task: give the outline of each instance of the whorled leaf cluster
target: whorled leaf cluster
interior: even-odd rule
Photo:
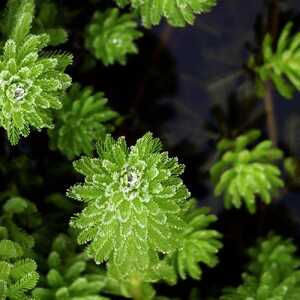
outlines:
[[[71,78],[64,73],[65,68],[71,63],[71,56],[60,54],[41,54],[41,50],[45,48],[49,43],[49,36],[45,34],[34,35],[29,32],[33,21],[34,7],[34,2],[30,0],[27,1],[20,1],[19,6],[13,6],[8,8],[11,10],[17,8],[17,10],[8,14],[14,21],[8,20],[12,27],[9,31],[8,38],[1,52],[0,61],[0,125],[6,129],[9,139],[12,144],[17,144],[21,136],[25,137],[29,135],[30,128],[33,127],[39,130],[46,127],[51,129],[53,126],[51,114],[51,109],[60,109],[62,105],[60,101],[60,93],[68,87],[71,82]]]
[[[299,64],[300,56],[300,33],[292,34],[293,22],[288,22],[281,33],[275,49],[273,51],[274,41],[270,34],[267,34],[264,39],[262,47],[263,55],[263,65],[255,67],[256,72],[258,73],[262,81],[272,80],[278,92],[284,97],[288,99],[292,98],[295,91],[296,90],[300,91],[300,62]]]
[[[0,242],[0,299],[19,300],[34,300],[31,296],[31,291],[36,285],[38,281],[39,276],[36,270],[37,268],[35,261],[29,258],[24,258],[23,255],[24,254],[22,248],[19,244],[7,239],[1,239]]]
[[[286,240],[279,236],[275,235],[259,241],[256,247],[251,248],[249,252],[251,260],[249,265],[246,271],[243,275],[243,282],[238,288],[229,288],[225,290],[221,300],[243,300],[247,299],[260,300],[295,300],[299,298],[300,288],[300,261],[296,254],[296,247],[290,240]]]
[[[168,157],[166,152],[160,154],[161,144],[159,140],[153,138],[150,133],[141,138],[129,149],[124,138],[119,138],[116,142],[111,136],[107,136],[104,142],[97,145],[98,158],[84,157],[74,163],[75,169],[85,176],[85,182],[74,186],[68,191],[69,196],[85,203],[85,209],[71,220],[71,225],[80,230],[78,241],[81,244],[89,243],[87,251],[98,263],[108,260],[108,268],[112,268],[124,278],[137,273],[143,274],[153,263],[153,258],[157,257],[158,253],[171,253],[177,247],[179,235],[185,224],[181,217],[181,208],[189,196],[189,192],[179,177],[183,171],[183,165],[178,164],[177,159]]]
[[[38,300],[58,300],[62,299],[69,300],[84,300],[88,299],[99,300],[108,300],[108,297],[101,296],[101,292],[106,282],[105,278],[97,268],[90,268],[87,256],[83,253],[76,253],[74,244],[72,239],[61,233],[53,242],[51,253],[49,254],[48,261],[48,266],[49,270],[45,277],[41,281],[38,288],[34,289],[33,296]]]
[[[281,172],[274,162],[281,159],[283,155],[282,151],[272,145],[271,141],[267,140],[260,142],[255,147],[250,148],[251,144],[259,138],[260,132],[256,130],[252,130],[238,137],[234,140],[224,139],[218,143],[219,159],[215,162],[210,171],[212,181],[215,186],[215,196],[224,196],[224,204],[226,208],[235,207],[239,209],[244,201],[248,210],[253,214],[256,209],[256,196],[260,197],[264,203],[269,204],[279,188],[283,187],[284,183],[280,177]]]
[[[2,211],[0,217],[0,299],[19,300],[33,300],[31,293],[38,282],[39,278],[36,262],[32,259],[33,255],[34,238],[21,227],[22,221],[28,225],[35,226],[40,223],[37,214],[36,207],[29,201],[20,197],[10,197],[2,206]]]
[[[156,25],[160,22],[162,17],[166,18],[168,22],[172,25],[181,27],[187,24],[193,24],[195,19],[195,14],[199,14],[203,13],[208,12],[216,5],[216,0],[114,0],[118,5],[123,6],[130,4],[132,7],[138,11],[142,18],[143,26],[150,27]]]
[[[186,278],[187,274],[195,278],[200,278],[201,273],[200,262],[212,267],[217,263],[216,254],[221,247],[220,234],[214,230],[207,229],[208,225],[216,219],[208,214],[206,210],[197,210],[188,200],[190,194],[179,177],[183,171],[183,165],[179,164],[175,158],[169,158],[167,152],[161,152],[161,144],[159,140],[154,138],[148,133],[138,140],[134,146],[128,147],[124,138],[114,139],[108,135],[104,142],[97,144],[98,158],[84,157],[74,163],[75,169],[85,176],[85,181],[70,188],[68,195],[73,198],[84,202],[84,209],[72,219],[71,225],[79,231],[78,240],[79,244],[88,244],[87,253],[94,258],[97,263],[107,262],[108,272],[109,277],[123,282],[123,294],[130,296],[135,281],[140,284],[151,283],[163,280],[171,284],[177,283],[177,272],[182,278]],[[150,286],[145,285],[143,290],[147,295],[146,299],[151,299],[154,294]]]
[[[105,11],[106,12],[96,11],[94,14],[93,18],[87,28],[86,41],[86,47],[93,53],[96,58],[101,60],[106,65],[110,65],[116,63],[116,62],[124,65],[126,62],[127,55],[137,53],[138,49],[135,44],[135,40],[141,37],[142,33],[137,30],[137,23],[134,18],[134,15],[129,13],[121,13],[117,8],[113,8]]]
[[[223,139],[218,145],[219,155],[219,159],[215,162],[210,171],[212,181],[215,186],[215,196],[224,196],[224,204],[226,208],[235,207],[239,209],[244,201],[248,210],[253,214],[256,209],[256,197],[260,197],[264,203],[269,204],[273,196],[284,184],[280,177],[281,173],[275,162],[283,157],[282,151],[272,145],[271,141],[267,140],[260,142],[252,148],[249,147],[258,139],[260,135],[259,131],[253,130],[238,137],[234,140]]]
[[[92,88],[88,87],[83,88],[78,84],[73,84],[72,88],[62,97],[63,108],[55,113],[54,118],[55,124],[55,128],[48,131],[52,148],[57,148],[69,158],[72,159],[82,154],[90,155],[95,147],[96,141],[104,139],[106,134],[109,129],[108,122],[116,118],[118,114],[107,106],[107,100],[102,92],[95,93]]]
[[[24,229],[25,225],[29,231],[40,225],[41,221],[41,217],[39,215],[35,204],[24,198],[18,196],[14,196],[7,199],[2,206],[2,210],[0,218],[0,225],[3,230],[4,236],[7,239],[9,239],[17,243],[22,247],[23,254],[27,256],[31,256],[33,252],[32,248],[34,247],[35,241],[32,235],[27,233]]]
[[[210,267],[215,267],[218,262],[217,254],[222,246],[220,239],[222,235],[216,230],[206,228],[212,223],[216,221],[216,217],[214,215],[208,214],[208,209],[204,208],[197,208],[195,202],[191,201],[188,209],[184,216],[184,221],[188,224],[181,234],[179,240],[180,240],[178,249],[171,258],[175,271],[182,279],[186,279],[188,275],[196,280],[201,278],[202,274],[202,270],[199,264],[200,263],[204,264]]]

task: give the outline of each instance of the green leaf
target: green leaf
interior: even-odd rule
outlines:
[[[49,41],[49,45],[56,46],[66,42],[68,37],[68,35],[65,29],[59,26],[59,21],[61,17],[59,14],[59,9],[57,4],[55,1],[47,0],[38,1],[36,17],[34,21],[32,31],[37,34],[43,33],[47,33],[50,39]]]
[[[54,149],[58,148],[62,152],[70,159],[77,157],[82,154],[91,154],[95,147],[95,141],[103,139],[108,131],[110,131],[109,123],[119,115],[107,106],[107,100],[102,92],[94,93],[92,88],[87,87],[81,88],[79,84],[74,84],[62,100],[63,104],[63,109],[56,112],[54,116],[55,124],[55,128],[48,131],[49,137],[50,135],[51,147]]]
[[[98,300],[107,300],[109,299],[100,295],[106,284],[107,279],[98,265],[96,266],[90,262],[89,258],[83,253],[81,249],[77,249],[74,243],[73,239],[63,234],[61,234],[54,239],[52,246],[52,250],[49,255],[48,260],[49,271],[47,275],[47,280],[41,280],[40,287],[35,289],[33,292],[33,296],[38,300],[67,299],[67,300],[76,299],[81,300],[85,299]]]
[[[16,243],[12,242],[14,241],[6,240],[1,240],[0,243],[0,257],[2,257],[6,259],[15,258],[19,257],[23,255],[23,251],[21,247]]]
[[[21,45],[27,35],[29,34],[31,27],[33,19],[34,9],[34,1],[32,0],[28,0],[26,1],[20,1],[19,3],[18,10],[14,13],[16,13],[15,23],[12,32],[12,38],[16,43],[19,47]]]
[[[218,240],[221,238],[221,234],[215,230],[209,229],[207,227],[216,220],[215,216],[207,214],[207,210],[196,208],[194,203],[185,215],[184,219],[187,223],[187,226],[185,230],[181,235],[180,240],[180,247],[174,254],[172,258],[174,266],[182,279],[186,279],[187,275],[188,275],[195,279],[201,279],[202,271],[199,263],[205,264],[211,268],[215,266],[218,262],[216,254],[222,246],[222,243]]]
[[[249,254],[251,261],[243,275],[243,283],[236,288],[229,288],[225,289],[221,300],[240,300],[249,299],[262,300],[266,299],[275,300],[295,300],[299,297],[300,287],[300,269],[299,271],[300,262],[299,258],[295,256],[296,248],[290,240],[285,240],[278,236],[269,236],[267,239],[259,241],[256,246],[249,250]]]
[[[124,280],[134,274],[142,274],[143,278],[153,263],[151,253],[172,253],[178,246],[179,233],[186,227],[180,213],[186,200],[189,196],[189,192],[178,177],[183,172],[183,166],[178,164],[177,160],[169,158],[165,153],[160,153],[161,146],[159,140],[154,138],[148,133],[138,140],[135,146],[128,148],[123,137],[116,141],[109,136],[98,146],[99,159],[84,158],[75,163],[76,170],[85,175],[85,181],[83,185],[76,185],[70,188],[68,195],[80,201],[84,200],[85,208],[81,213],[73,217],[71,225],[79,230],[79,243],[89,243],[88,252],[98,263],[108,261],[108,269],[114,269],[114,274],[119,274]],[[152,188],[157,185],[161,188]]]
[[[41,50],[49,44],[49,36],[46,34],[34,35],[30,34],[30,30],[33,18],[33,0],[20,0],[19,4],[15,13],[17,17],[14,23],[14,27],[4,45],[4,52],[0,57],[0,126],[6,129],[11,144],[17,144],[21,136],[27,137],[30,132],[30,128],[33,127],[39,130],[43,128],[53,128],[50,108],[57,109],[61,108],[59,94],[70,85],[71,81],[70,77],[64,73],[64,69],[59,64],[60,60],[60,56],[44,57],[40,55]],[[14,9],[16,5],[11,5],[8,9]]]
[[[96,11],[87,29],[86,40],[86,47],[96,58],[101,60],[106,65],[110,65],[115,63],[126,64],[126,58],[128,54],[137,54],[138,49],[134,42],[143,35],[137,29],[137,25],[132,14],[120,14],[118,8],[109,9],[104,12]]]
[[[300,65],[299,61],[300,49],[300,33],[292,35],[291,31],[293,26],[293,22],[289,22],[283,29],[278,40],[275,53],[272,49],[272,39],[269,33],[264,38],[262,49],[264,61],[262,65],[256,68],[256,70],[262,81],[272,80],[277,90],[284,98],[288,99],[292,98],[295,90],[300,91]]]
[[[6,201],[6,202],[3,207],[4,211],[10,214],[15,214],[22,213],[28,206],[28,201],[20,197],[13,197]]]
[[[230,150],[217,146],[221,149],[219,158],[211,168],[210,173],[212,182],[215,186],[215,195],[218,196],[224,195],[224,203],[226,208],[234,207],[240,208],[243,200],[251,214],[255,212],[256,208],[255,202],[256,196],[260,197],[264,203],[269,204],[273,195],[278,191],[278,189],[283,187],[284,183],[280,178],[281,172],[274,162],[281,159],[283,155],[282,151],[272,146],[272,142],[267,140],[260,143],[251,149],[249,145],[253,143],[258,136],[257,131],[251,131],[238,137],[230,143]],[[220,145],[225,144],[221,140]]]
[[[162,17],[165,17],[171,25],[181,27],[187,24],[193,24],[195,19],[195,14],[201,14],[210,11],[216,4],[216,0],[114,0],[119,6],[123,7],[127,4],[129,4],[140,13],[144,26],[149,27],[156,25],[160,22]]]
[[[293,26],[293,24],[294,23],[290,22],[284,27],[280,36],[277,44],[277,48],[276,50],[279,54],[284,52],[284,51],[288,46],[289,37],[291,33],[291,30]]]
[[[40,223],[40,217],[37,212],[36,206],[32,203],[24,198],[18,197],[11,197],[4,203],[2,216],[0,218],[0,225],[5,226],[9,238],[20,245],[25,255],[27,256],[32,254],[32,249],[34,245],[34,241],[33,237],[25,231],[22,227],[23,224],[31,228],[34,227]]]
[[[14,242],[10,240],[0,240],[0,293],[1,299],[9,299],[16,300],[27,299],[30,294],[31,290],[35,287],[39,278],[39,274],[36,272],[37,266],[35,262],[31,259],[27,258],[22,258],[23,254],[22,248],[19,244]]]

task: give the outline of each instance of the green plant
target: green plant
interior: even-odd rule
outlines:
[[[244,255],[244,248],[260,234],[273,230],[297,237],[292,222],[296,213],[286,219],[284,206],[293,206],[289,192],[298,193],[300,168],[298,133],[299,117],[294,116],[292,129],[286,130],[293,145],[286,141],[284,127],[277,131],[276,112],[279,106],[273,107],[273,87],[284,98],[293,98],[300,89],[300,34],[294,32],[281,3],[276,0],[267,1],[268,13],[264,11],[256,23],[257,44],[248,43],[249,59],[242,69],[215,83],[206,63],[208,57],[221,61],[222,56],[202,46],[218,45],[210,39],[220,36],[222,41],[235,36],[225,13],[226,1],[220,5],[210,20],[196,21],[196,15],[211,11],[217,4],[217,0],[126,0],[104,1],[7,0],[0,3],[0,279],[0,300],[110,300],[122,299],[147,300],[298,300],[300,292],[300,259],[297,253],[297,239],[293,242],[274,233],[262,238]],[[192,94],[194,90],[184,84],[198,83],[198,62],[180,49],[192,42],[201,60],[200,66],[205,72],[205,93],[210,95],[219,88],[234,77],[238,85],[227,103],[223,106],[223,99],[212,106],[213,120],[205,121],[195,145],[188,134],[182,139],[180,123],[171,136],[168,130],[178,120],[177,111],[186,113],[179,102],[185,88]],[[220,17],[222,26],[231,33],[218,32],[209,22]],[[235,281],[239,265],[249,258],[239,283]],[[227,212],[214,197],[224,197],[224,208],[248,209]],[[227,66],[236,44],[231,44],[230,54],[222,48]],[[185,56],[193,68],[190,74],[181,61]],[[160,123],[167,114],[175,118],[170,122]],[[196,23],[195,30],[171,27],[184,27]],[[290,124],[286,110],[282,110],[285,123]],[[197,110],[191,109],[188,116],[189,123]],[[230,11],[238,11],[237,6],[238,0]],[[195,31],[201,42],[196,44]],[[184,45],[177,42],[183,36]],[[167,102],[173,99],[172,108]],[[223,288],[230,284],[237,287]]]
[[[98,263],[109,261],[108,268],[114,269],[123,277],[128,277],[137,273],[143,274],[153,263],[151,257],[157,257],[157,252],[166,253],[171,253],[177,246],[178,233],[184,228],[184,223],[181,217],[181,211],[185,201],[189,197],[189,193],[178,176],[183,172],[183,166],[178,164],[176,159],[169,158],[166,153],[160,153],[161,145],[159,140],[153,138],[150,134],[146,134],[143,138],[139,139],[135,145],[129,149],[124,138],[120,138],[116,141],[108,135],[102,144],[98,144],[97,151],[100,159],[93,159],[85,157],[74,163],[75,169],[85,176],[85,183],[73,186],[68,192],[69,196],[86,203],[86,206],[82,213],[73,218],[71,225],[81,230],[78,240],[81,244],[91,242],[87,251]]]
[[[34,5],[34,1],[24,1],[16,8],[14,4],[8,7],[13,11],[8,13],[9,17],[7,21],[8,25],[7,32],[9,33],[8,38],[3,48],[0,60],[0,125],[6,129],[9,139],[12,144],[17,144],[21,136],[25,137],[29,135],[30,127],[41,129],[45,127],[53,128],[51,115],[48,109],[60,109],[62,105],[59,98],[59,93],[70,85],[71,81],[70,77],[64,73],[64,69],[70,64],[72,59],[70,55],[66,54],[56,54],[40,55],[41,50],[47,46],[49,41],[49,36],[45,34],[36,35],[30,34],[30,29],[32,24]],[[9,18],[16,18],[14,22]]]
[[[49,45],[54,46],[60,45],[66,41],[68,37],[68,33],[66,31],[63,27],[59,25],[59,17],[58,4],[51,0],[37,0],[37,14],[33,26],[33,33],[47,33],[49,36]]]
[[[195,279],[200,279],[202,275],[202,270],[198,263],[203,263],[210,267],[214,267],[218,263],[218,259],[215,255],[223,245],[219,240],[221,238],[221,234],[217,230],[208,229],[207,226],[216,221],[216,217],[213,215],[208,215],[208,209],[203,208],[201,209],[197,208],[194,201],[191,201],[190,206],[183,218],[187,225],[185,229],[182,232],[179,239],[180,243],[177,251],[172,255],[171,260],[172,260],[176,271],[182,279],[186,279],[188,275]]]
[[[82,154],[91,154],[94,148],[95,141],[103,139],[108,130],[107,123],[119,115],[106,105],[108,101],[101,92],[93,93],[93,89],[89,87],[81,88],[79,84],[74,84],[68,92],[63,98],[63,108],[55,113],[55,120],[56,128],[49,130],[51,144],[54,149],[57,148],[62,152],[66,154],[68,158],[72,159]]]
[[[3,210],[2,214],[0,218],[0,224],[7,233],[7,237],[18,243],[22,248],[24,254],[28,255],[32,255],[32,249],[35,243],[33,236],[24,231],[25,223],[29,229],[37,227],[41,222],[40,218],[37,211],[35,204],[21,197],[14,196],[9,199],[5,202],[3,206]]]
[[[83,244],[89,243],[87,253],[99,264],[106,260],[109,274],[113,277],[129,282],[132,286],[134,281],[151,282],[161,279],[172,281],[174,276],[169,267],[158,258],[165,253],[167,260],[173,260],[181,277],[186,278],[186,271],[194,278],[199,278],[201,273],[198,263],[203,262],[213,268],[217,261],[215,254],[221,246],[219,233],[215,231],[206,229],[207,225],[216,219],[212,216],[206,216],[206,212],[201,210],[184,215],[185,208],[189,193],[179,176],[183,171],[183,165],[178,164],[177,159],[169,158],[166,152],[161,153],[161,143],[150,134],[146,134],[133,146],[128,148],[124,138],[120,138],[116,141],[108,135],[104,142],[97,145],[97,152],[100,157],[95,159],[84,157],[74,163],[75,169],[86,177],[84,184],[78,184],[70,188],[68,196],[85,203],[85,209],[71,220],[71,225],[79,230],[78,243]]]
[[[36,285],[39,279],[39,275],[37,271],[37,264],[32,258],[33,254],[32,249],[34,245],[34,238],[20,227],[15,221],[14,216],[18,215],[22,216],[21,220],[26,220],[28,215],[30,215],[32,220],[31,225],[37,225],[37,220],[35,217],[36,213],[36,209],[34,205],[28,201],[19,197],[13,197],[5,202],[0,220],[0,299],[20,300],[31,299],[31,291]]]
[[[223,300],[240,300],[248,298],[260,300],[264,299],[277,300],[297,299],[300,289],[300,283],[299,258],[295,256],[296,248],[290,240],[285,240],[278,236],[272,236],[267,238],[269,239],[259,241],[257,246],[249,250],[249,253],[251,260],[246,272],[243,275],[243,284],[236,288],[230,288],[225,291],[225,295],[220,298]]]
[[[129,4],[141,14],[142,19],[144,26],[149,27],[153,25],[157,25],[161,20],[162,17],[165,17],[171,25],[178,26],[183,26],[187,23],[192,25],[196,17],[193,15],[210,11],[212,7],[216,5],[216,0],[185,0],[181,1],[161,0],[115,0],[116,3],[122,7]]]
[[[291,36],[291,31],[293,26],[293,22],[289,22],[282,31],[276,46],[276,50],[273,50],[273,40],[270,34],[267,34],[264,39],[262,48],[263,54],[263,63],[261,66],[257,66],[255,70],[263,81],[272,80],[275,85],[278,92],[284,97],[288,99],[292,98],[295,90],[300,90],[300,79],[299,75],[300,67],[299,61],[300,55],[300,33]]]
[[[117,62],[123,65],[126,63],[126,56],[129,54],[134,54],[138,52],[138,50],[134,42],[137,39],[142,36],[142,33],[137,30],[137,24],[134,19],[132,14],[120,14],[119,9],[113,8],[115,9],[109,9],[103,13],[99,11],[95,12],[92,20],[87,29],[86,42],[86,47],[94,54],[96,58],[102,60],[105,65],[109,65]]]
[[[37,299],[43,300],[64,299],[77,300],[81,299],[106,300],[109,298],[98,295],[105,285],[105,277],[98,270],[89,270],[88,260],[85,254],[83,253],[76,254],[75,247],[73,240],[64,235],[59,235],[53,242],[51,254],[49,254],[48,261],[49,271],[41,284],[46,286],[37,288],[33,292],[33,296]]]
[[[215,195],[218,196],[224,194],[224,203],[226,208],[233,206],[237,208],[241,207],[243,200],[249,211],[254,214],[256,208],[255,199],[257,195],[268,205],[271,201],[272,197],[284,184],[280,176],[280,170],[273,162],[282,158],[282,151],[274,147],[271,141],[266,140],[258,144],[252,149],[247,149],[260,135],[259,131],[254,130],[240,136],[234,140],[223,139],[218,145],[220,159],[213,165],[210,171],[212,181],[215,185]]]
[[[1,239],[0,244],[0,298],[2,299],[19,300],[32,299],[29,292],[34,288],[37,282],[39,277],[36,271],[37,267],[36,263],[31,259],[23,258],[23,252],[21,246],[11,240]]]

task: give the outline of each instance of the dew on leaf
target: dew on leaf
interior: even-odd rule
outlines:
[[[15,89],[14,94],[14,98],[16,101],[20,101],[21,100],[26,96],[26,92],[24,88],[20,86],[17,86]]]

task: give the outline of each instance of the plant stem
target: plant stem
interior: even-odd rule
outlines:
[[[274,109],[273,100],[272,93],[273,95],[273,87],[272,83],[269,79],[265,84],[266,88],[266,93],[264,98],[264,102],[267,121],[267,126],[268,134],[273,143],[274,146],[276,146],[278,141],[277,131],[277,127]]]
[[[143,300],[142,282],[141,278],[138,276],[132,276],[130,282],[131,280],[131,295],[133,299],[134,300]]]
[[[264,103],[266,115],[267,120],[266,121],[267,129],[269,137],[272,141],[274,146],[276,146],[278,141],[277,127],[275,114],[273,100],[273,87],[272,82],[269,80],[265,82],[265,87],[266,93],[264,99]],[[279,9],[278,0],[272,0],[269,7],[268,24],[268,30],[272,37],[273,41],[275,41],[277,37],[278,32],[279,14]]]
[[[272,0],[269,7],[268,26],[268,30],[274,40],[275,40],[278,34],[279,24],[279,14],[280,12],[279,7],[278,0]]]

